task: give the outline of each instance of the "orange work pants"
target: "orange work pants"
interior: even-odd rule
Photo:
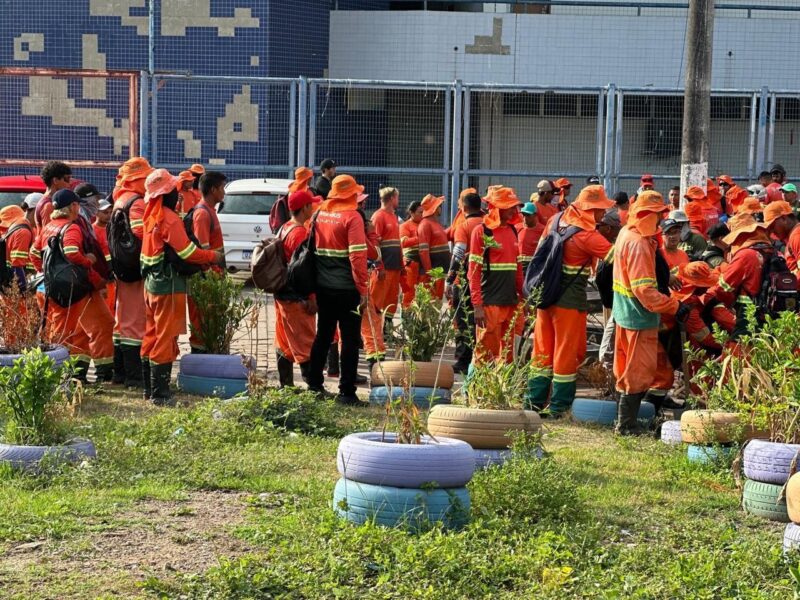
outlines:
[[[369,285],[367,306],[363,309],[362,314],[361,331],[364,344],[364,350],[366,358],[383,358],[386,349],[383,335],[384,317],[384,313],[378,304],[380,300],[379,293],[381,291],[378,286],[379,282],[377,278],[377,274],[373,272],[370,278]]]
[[[186,332],[186,293],[175,293],[163,295],[157,295],[145,292],[146,325],[141,350],[142,359],[156,365],[173,363],[179,354],[178,343],[178,337]]]
[[[371,283],[375,306],[380,311],[390,315],[394,315],[397,306],[400,288],[401,270],[384,270],[384,275],[382,280],[378,278],[378,272],[373,272],[371,276]]]
[[[111,314],[115,316],[116,296],[116,282],[109,282],[106,286],[106,295],[105,302],[108,307]]]
[[[400,282],[402,293],[402,305],[405,309],[412,303],[415,297],[415,290],[416,286],[419,282],[419,271],[420,267],[419,263],[412,261],[405,268],[405,273]]]
[[[117,281],[117,288],[116,319],[114,333],[115,343],[120,345],[137,347],[141,346],[145,331],[146,312],[145,303],[144,281],[132,282]]]
[[[553,383],[571,383],[576,381],[578,368],[585,358],[586,350],[586,313],[575,309],[552,306],[545,309],[538,309],[534,329],[533,362],[536,376],[552,377]]]
[[[275,314],[276,318],[275,333],[275,342],[279,353],[292,362],[302,364],[310,361],[310,351],[316,335],[316,315],[308,314],[304,303],[299,301],[289,301],[275,300]]]
[[[672,386],[674,374],[665,351],[658,340],[658,330],[655,328],[643,330],[629,330],[616,325],[615,338],[614,372],[617,390],[625,394],[635,394],[655,390],[669,390]]]
[[[93,291],[89,296],[67,308],[61,307],[52,300],[47,303],[47,338],[49,342],[64,345],[74,357],[81,361],[94,361],[96,367],[113,362],[113,329],[114,321],[104,299],[98,291]]]
[[[476,364],[501,360],[509,363],[513,360],[514,332],[511,328],[513,317],[517,309],[517,305],[503,306],[485,305],[484,310],[486,323],[484,327],[476,327],[476,342],[473,360]]]

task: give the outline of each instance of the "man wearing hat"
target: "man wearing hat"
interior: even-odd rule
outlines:
[[[113,359],[114,351],[112,339],[113,318],[99,291],[104,289],[106,282],[94,267],[99,258],[85,251],[86,243],[83,231],[75,221],[79,218],[80,198],[71,189],[61,189],[52,196],[53,211],[49,222],[41,230],[32,248],[31,257],[38,271],[42,271],[42,257],[52,237],[61,236],[61,244],[65,258],[87,271],[88,279],[95,289],[89,295],[64,307],[49,298],[46,304],[45,317],[47,324],[46,336],[49,342],[65,345],[76,360],[78,378],[85,382],[90,360],[94,360],[97,382],[109,381],[113,375]]]
[[[307,190],[313,177],[313,172],[309,167],[302,166],[295,169],[293,182],[289,186],[288,190],[290,194],[296,192]]]
[[[729,249],[727,245],[723,242],[723,238],[731,232],[726,223],[718,223],[708,231],[709,243],[706,249],[702,254],[700,259],[708,264],[712,269],[716,269],[726,262],[726,256]]]
[[[186,332],[186,296],[188,288],[187,278],[177,272],[172,262],[167,261],[167,247],[171,248],[180,260],[193,265],[221,264],[224,260],[224,253],[199,248],[188,238],[183,222],[176,211],[179,196],[178,189],[178,179],[163,168],[152,171],[145,180],[145,205],[141,259],[144,287],[146,325],[141,351],[145,399],[149,399],[155,406],[175,406],[169,386],[173,363],[178,356],[178,337]]]
[[[783,198],[783,200],[789,204],[795,209],[797,208],[797,204],[798,194],[795,184],[791,183],[786,183],[781,186],[781,190]]]
[[[422,273],[420,277],[421,282],[426,283],[430,282],[429,272],[433,269],[440,268],[446,273],[450,265],[450,253],[446,231],[442,226],[439,219],[442,211],[441,206],[445,199],[444,196],[437,197],[429,193],[422,201],[423,219],[418,228],[419,249],[422,268]],[[444,278],[436,280],[432,286],[432,293],[441,300],[444,294]]]
[[[738,213],[727,222],[731,232],[722,240],[730,246],[731,259],[729,264],[721,275],[718,284],[713,287],[702,297],[704,307],[717,300],[734,309],[736,314],[736,325],[732,333],[732,339],[736,339],[747,332],[746,307],[752,304],[761,291],[763,268],[764,262],[773,256],[774,251],[764,223],[757,222],[752,215],[745,213]]]
[[[411,202],[407,208],[407,218],[400,226],[400,233],[401,245],[403,252],[404,270],[401,282],[403,308],[407,308],[415,298],[416,285],[419,281],[421,266],[419,255],[418,232],[418,227],[422,220],[423,210],[419,199]]]
[[[707,195],[701,186],[690,186],[684,196],[687,201],[685,208],[685,212],[688,217],[692,227],[700,234],[705,237],[708,228],[715,224],[719,221],[719,211],[712,205],[712,201]]]
[[[311,350],[316,334],[316,320],[317,306],[315,294],[305,296],[294,290],[287,284],[285,288],[275,293],[275,338],[278,376],[281,387],[294,386],[293,364],[298,362],[303,380],[308,383]],[[291,192],[288,199],[288,207],[293,217],[277,232],[277,238],[282,239],[285,258],[288,264],[296,249],[308,238],[307,224],[313,213],[313,205],[322,199],[311,195],[308,188]]]
[[[26,211],[26,217],[32,228],[36,228],[35,213],[37,206],[44,196],[45,195],[37,191],[27,194],[22,204],[22,208]]]
[[[530,201],[536,205],[537,209],[537,215],[540,223],[545,227],[550,218],[559,212],[559,208],[552,203],[555,196],[555,187],[554,183],[548,180],[540,180],[537,185],[537,192],[530,197]]]
[[[637,192],[637,196],[645,191],[654,189],[654,176],[648,173],[646,173],[641,176],[640,181],[640,187]]]
[[[638,432],[638,408],[650,389],[662,389],[667,378],[671,381],[673,373],[666,354],[658,339],[660,315],[676,315],[677,321],[683,321],[688,313],[688,307],[683,306],[675,299],[660,292],[657,286],[655,266],[657,247],[656,237],[661,219],[670,206],[664,204],[662,196],[654,191],[646,191],[640,195],[631,210],[627,227],[622,230],[615,244],[613,273],[614,293],[612,313],[616,324],[614,370],[617,389],[619,393],[617,432],[624,435]]]
[[[724,213],[731,217],[735,212],[736,206],[740,205],[749,194],[746,190],[738,186],[729,175],[722,175],[717,178],[717,182],[722,195],[722,199],[724,203]]]
[[[522,230],[519,233],[519,240],[520,254],[519,258],[523,274],[526,272],[535,252],[536,248],[544,230],[544,227],[539,220],[537,214],[537,205],[533,202],[526,202],[520,210],[524,222]]]
[[[786,182],[786,171],[784,167],[780,164],[776,164],[770,169],[770,174],[772,182],[782,185]]]
[[[749,196],[755,197],[763,203],[766,199],[766,187],[762,185],[758,184],[754,184],[747,187],[746,190]],[[736,212],[734,209],[734,213]]]
[[[554,183],[559,195],[559,206],[561,210],[565,209],[569,202],[569,196],[571,192],[572,187],[572,183],[566,178],[558,178]]]
[[[325,200],[331,190],[332,182],[336,176],[336,168],[337,166],[334,160],[328,158],[323,160],[320,165],[321,174],[315,181],[313,186],[319,196],[320,196]]]
[[[92,228],[95,238],[103,252],[107,264],[111,265],[111,259],[107,237],[107,227],[110,220],[112,208],[112,204],[104,198],[99,198],[97,205],[97,210]],[[116,283],[113,279],[108,281],[106,288],[106,302],[112,314],[114,314],[116,299]],[[114,379],[115,383],[124,383],[124,363],[120,362],[120,365],[115,364],[115,375]],[[115,359],[117,353],[115,348]]]
[[[187,170],[191,177],[191,186],[186,190],[181,193],[179,208],[179,214],[182,216],[186,214],[203,199],[199,187],[200,178],[206,173],[204,166],[200,164],[194,164]]]
[[[586,354],[586,314],[588,307],[586,288],[593,260],[605,258],[612,246],[595,228],[614,202],[607,198],[604,188],[599,185],[586,186],[558,220],[558,226],[561,231],[568,226],[574,226],[581,230],[564,242],[561,281],[561,296],[555,304],[546,308],[538,308],[534,328],[533,367],[525,399],[525,406],[542,410],[550,397],[549,413],[556,418],[570,409],[576,390],[577,371]],[[545,229],[544,236],[556,225],[557,219],[551,219]]]
[[[118,279],[116,289],[116,303],[114,337],[116,374],[114,380],[121,381],[130,388],[143,387],[143,367],[140,356],[146,325],[144,283],[143,279],[131,282],[122,281]],[[143,240],[143,218],[145,211],[145,180],[154,170],[144,157],[134,157],[125,162],[119,169],[116,185],[112,193],[113,206],[112,215],[118,211],[122,211],[127,215],[132,233],[139,240]]]
[[[456,333],[453,370],[458,373],[466,373],[472,361],[475,330],[474,313],[469,284],[466,274],[468,266],[467,261],[471,251],[471,242],[473,230],[482,226],[484,215],[481,196],[473,191],[464,195],[461,201],[463,209],[462,220],[453,233],[454,242],[452,259],[446,281],[446,295],[455,307],[454,318]]]
[[[764,210],[764,224],[770,234],[785,244],[786,248],[784,254],[789,269],[800,281],[800,266],[798,262],[800,258],[800,227],[798,227],[798,219],[792,207],[788,202],[781,201],[769,204]]]
[[[668,218],[662,221],[661,226],[663,241],[662,253],[670,269],[670,275],[677,278],[680,267],[691,262],[687,253],[679,247],[680,243],[683,224],[673,219]]]
[[[514,226],[520,219],[518,207],[519,200],[512,188],[499,187],[493,189],[488,199],[490,211],[483,219],[483,227],[475,227],[471,233],[468,276],[476,329],[476,340],[473,364],[500,361],[511,363],[513,356],[514,340],[511,328],[522,293],[523,274],[519,256],[517,234]],[[485,236],[492,237],[493,243],[487,252],[485,247]]]
[[[21,291],[25,291],[27,286],[26,275],[26,270],[29,266],[30,249],[33,243],[33,230],[26,217],[25,211],[17,205],[11,205],[0,209],[0,239],[5,239],[5,256],[0,257],[11,270],[14,278],[11,284],[16,284]],[[0,289],[0,296],[4,291]]]
[[[319,315],[316,334],[311,350],[308,383],[309,390],[325,394],[323,369],[338,324],[342,344],[338,402],[346,404],[360,404],[356,394],[356,380],[360,339],[361,318],[360,313],[366,308],[368,299],[367,242],[364,220],[358,212],[357,199],[364,189],[351,175],[340,175],[333,180],[327,200],[323,202],[312,226],[315,232],[317,273],[316,290]]]

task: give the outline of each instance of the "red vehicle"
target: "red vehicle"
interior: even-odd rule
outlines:
[[[45,193],[46,187],[40,176],[36,175],[20,175],[18,176],[0,176],[0,208],[11,205],[21,205],[27,195],[32,192],[36,192]]]

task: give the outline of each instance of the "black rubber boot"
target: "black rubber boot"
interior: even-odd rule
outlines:
[[[328,358],[327,375],[330,377],[339,377],[340,371],[340,365],[338,343],[334,342],[330,347],[328,354]]]
[[[370,387],[372,387],[373,383],[372,378],[373,368],[377,361],[371,358],[366,360],[368,368],[368,378]]]
[[[281,388],[294,386],[293,371],[293,362],[290,361],[279,352],[276,353],[277,359],[277,368],[279,379],[279,384]]]
[[[645,392],[633,394],[621,394],[618,406],[618,418],[615,433],[622,435],[635,435],[640,434],[642,430],[638,420],[638,414],[641,402],[645,395]]]
[[[114,375],[114,365],[111,363],[100,365],[96,365],[95,368],[96,383],[105,383],[112,382]]]
[[[305,384],[308,385],[308,378],[310,365],[310,361],[299,364],[302,379]]]
[[[84,383],[87,383],[87,376],[88,370],[90,365],[88,361],[76,361],[75,366],[74,378]]]
[[[132,389],[143,387],[142,372],[142,361],[140,355],[141,348],[137,346],[123,346],[122,350],[124,358],[125,368],[125,386]]]
[[[169,385],[171,377],[172,363],[157,365],[150,365],[151,375],[152,401],[155,406],[166,406],[173,407],[176,403],[172,395]]]
[[[125,373],[124,356],[122,346],[118,345],[114,345],[114,361],[113,365],[114,373],[112,383],[120,385],[125,382]]]
[[[143,393],[143,397],[145,401],[150,401],[152,396],[151,375],[151,369],[149,359],[143,358],[141,361],[141,370]]]
[[[191,347],[191,354],[206,354],[208,353],[206,349],[202,348],[195,347]]]
[[[644,397],[643,401],[650,402],[655,408],[655,414],[656,418],[663,416],[663,406],[666,394],[661,395],[653,392],[653,390],[649,390]]]

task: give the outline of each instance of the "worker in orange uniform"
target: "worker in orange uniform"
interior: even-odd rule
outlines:
[[[501,187],[493,189],[488,199],[489,211],[482,221],[482,226],[473,228],[471,233],[468,278],[476,328],[476,338],[473,364],[478,365],[483,363],[502,360],[510,364],[513,357],[514,332],[512,326],[519,301],[522,295],[522,268],[519,262],[519,247],[515,224],[521,220],[519,213],[519,200],[512,188]],[[485,237],[492,237],[493,243],[486,251]]]
[[[124,384],[130,388],[141,388],[145,386],[144,377],[147,372],[140,358],[146,323],[145,314],[145,304],[144,283],[140,270],[125,279],[135,279],[131,281],[123,281],[117,272],[114,340],[116,363],[121,362],[124,370]],[[119,169],[116,186],[111,194],[113,199],[112,220],[116,211],[123,211],[130,225],[132,234],[139,240],[143,240],[143,217],[145,210],[145,180],[154,170],[144,157],[134,157],[125,162]]]
[[[224,242],[220,223],[217,214],[217,207],[224,201],[227,178],[223,173],[215,171],[209,171],[200,177],[200,191],[203,198],[192,208],[192,233],[202,249],[224,254]],[[187,302],[190,325],[190,345],[192,353],[201,354],[207,351],[199,334],[201,330],[201,314],[198,310],[190,289]],[[219,265],[203,265],[203,271],[211,269],[220,274],[224,274],[224,262]]]
[[[454,309],[454,324],[456,329],[454,358],[455,362],[453,368],[456,373],[466,373],[472,361],[475,338],[475,327],[474,314],[467,274],[468,260],[471,250],[472,231],[483,224],[484,213],[481,208],[482,200],[479,194],[474,192],[462,197],[463,219],[454,233],[454,241],[452,257],[446,280],[445,293]]]
[[[176,212],[183,218],[195,206],[196,202],[193,188],[194,182],[194,176],[190,171],[186,170],[178,173],[178,180],[179,200]]]
[[[407,212],[408,219],[402,223],[399,228],[401,244],[403,255],[403,272],[401,278],[402,302],[403,308],[407,308],[415,298],[416,285],[418,285],[421,267],[418,236],[418,226],[422,220],[423,210],[420,201],[412,201],[408,207]]]
[[[555,184],[547,180],[540,180],[537,185],[537,192],[531,195],[530,200],[536,205],[539,222],[545,227],[552,216],[559,212],[559,207],[555,205],[553,201],[555,196]]]
[[[560,209],[563,210],[569,205],[569,198],[573,184],[566,178],[559,178],[554,183],[555,187],[558,191],[559,202],[558,203]]]
[[[457,207],[457,211],[449,227],[446,228],[449,242],[454,242],[455,233],[464,221],[466,216],[465,212],[463,199],[469,194],[474,194],[478,192],[475,188],[466,188],[460,192]]]
[[[279,383],[283,387],[294,385],[293,364],[298,363],[303,381],[308,382],[311,349],[316,333],[316,314],[318,310],[315,293],[307,296],[298,293],[287,284],[283,289],[275,293],[275,337]],[[285,259],[289,261],[296,250],[308,236],[307,225],[313,213],[313,204],[322,201],[320,197],[313,196],[307,188],[290,193],[287,201],[292,217],[277,233],[277,238],[282,239]]]
[[[798,227],[798,219],[790,204],[785,201],[775,201],[766,206],[764,210],[764,223],[770,234],[785,244],[784,256],[789,270],[800,280],[800,227]]]
[[[519,232],[519,239],[520,253],[519,258],[524,274],[532,259],[539,241],[544,230],[544,226],[539,221],[537,215],[537,208],[535,203],[529,202],[524,204],[520,211],[521,215],[524,220],[524,226]]]
[[[33,230],[26,216],[26,212],[20,206],[11,205],[0,209],[0,240],[5,240],[5,255],[0,257],[5,263],[6,268],[10,270],[10,281],[0,281],[0,311],[4,313],[1,321],[6,327],[3,335],[8,351],[18,340],[15,330],[15,323],[21,324],[27,321],[27,305],[22,295],[27,289],[26,273],[30,262],[29,256],[34,237]],[[17,288],[20,293],[14,301],[7,297],[12,286]]]
[[[640,194],[631,209],[627,226],[620,233],[614,247],[613,287],[614,295],[612,312],[616,324],[615,339],[614,373],[619,394],[617,433],[625,435],[638,432],[638,411],[649,390],[661,388],[660,379],[672,379],[673,371],[665,351],[658,339],[660,315],[675,315],[679,322],[685,321],[690,309],[674,298],[658,291],[655,268],[657,247],[656,237],[661,219],[669,209],[658,192],[646,191]]]
[[[302,166],[295,169],[294,174],[296,176],[288,188],[289,193],[307,190],[309,189],[309,185],[313,177],[313,172],[309,167]]]
[[[422,269],[420,276],[420,282],[427,284],[431,279],[429,272],[433,269],[441,269],[446,273],[450,265],[450,252],[446,232],[440,222],[440,216],[442,212],[441,206],[444,201],[444,197],[437,197],[429,194],[422,200],[423,218],[418,228],[419,250]],[[439,278],[432,285],[432,292],[436,298],[441,299],[444,294],[444,278]]]
[[[722,175],[717,178],[717,182],[724,204],[724,212],[729,217],[735,214],[736,207],[740,205],[749,194],[748,191],[738,186],[730,176],[726,175]]]
[[[360,339],[361,320],[359,313],[366,308],[368,299],[367,242],[364,220],[357,210],[357,199],[364,189],[351,175],[340,175],[334,178],[327,199],[321,206],[313,222],[316,246],[316,289],[319,312],[316,337],[312,346],[308,382],[309,390],[324,394],[323,368],[338,325],[342,341],[338,402],[345,404],[361,404],[356,395],[356,380]]]
[[[53,208],[51,200],[53,195],[58,191],[62,189],[70,189],[72,184],[71,178],[72,172],[69,166],[60,161],[48,161],[42,169],[40,174],[42,179],[47,187],[43,197],[37,204],[35,211],[35,221],[37,228],[41,228],[49,222]]]
[[[40,231],[32,251],[31,256],[38,271],[42,269],[42,257],[52,237],[60,236],[63,254],[67,260],[87,270],[88,280],[94,289],[82,298],[76,298],[66,306],[62,306],[50,297],[45,304],[46,336],[50,343],[58,343],[67,347],[71,356],[76,359],[76,376],[85,382],[90,360],[94,361],[97,382],[111,381],[113,374],[113,359],[114,351],[112,338],[113,318],[100,292],[105,288],[106,282],[93,267],[98,258],[84,250],[86,241],[80,227],[75,222],[79,215],[80,198],[70,189],[61,189],[52,196],[53,211],[48,222]]]
[[[112,205],[109,201],[103,198],[98,201],[98,208],[92,228],[96,239],[100,247],[103,251],[107,264],[111,265],[111,257],[107,237],[107,227],[111,217]],[[112,280],[107,282],[106,291],[106,303],[113,316],[116,303],[116,282]],[[115,364],[115,383],[123,383],[124,380],[120,381],[116,381],[117,371]],[[120,371],[124,373],[124,365]],[[115,359],[117,353],[115,348]]]
[[[687,253],[680,248],[681,237],[684,224],[679,221],[672,219],[665,219],[661,224],[663,246],[661,252],[669,267],[671,278],[677,279],[680,267],[689,263],[690,259]]]
[[[586,354],[586,314],[588,307],[586,288],[593,261],[605,258],[612,245],[595,228],[614,202],[608,199],[602,185],[589,185],[582,190],[576,199],[560,217],[551,219],[545,229],[545,235],[558,223],[559,233],[571,226],[580,230],[565,241],[563,248],[563,260],[561,278],[561,294],[559,300],[550,307],[537,309],[534,328],[533,375],[529,382],[526,398],[526,405],[540,410],[544,408],[550,396],[550,414],[555,417],[561,416],[571,407],[576,391],[577,371]]]
[[[181,194],[180,203],[180,208],[184,216],[203,198],[199,188],[199,183],[200,179],[206,172],[204,167],[199,164],[192,164],[188,170],[192,177],[191,187]]]
[[[707,239],[707,230],[718,222],[721,212],[720,201],[721,195],[715,185],[715,195],[716,199],[708,197],[702,187],[696,186],[690,186],[684,196],[688,202],[685,208],[685,212],[689,218],[692,228],[696,230]]]
[[[371,220],[379,244],[382,269],[373,272],[370,283],[370,295],[376,313],[378,317],[376,325],[385,333],[391,330],[391,324],[397,307],[400,290],[400,282],[403,265],[399,220],[396,212],[399,205],[399,189],[392,187],[383,187],[379,192],[382,207],[373,213]],[[365,347],[369,346],[368,340],[372,339],[372,331],[368,326],[367,330],[362,329],[365,343]],[[382,358],[385,353],[385,344],[375,348],[375,353]]]
[[[187,279],[178,273],[177,269],[181,262],[198,265],[221,264],[225,258],[223,253],[199,248],[188,238],[182,220],[175,211],[179,200],[178,179],[165,169],[155,169],[145,180],[145,192],[144,234],[142,246],[141,260],[144,283],[146,322],[145,333],[141,349],[145,395],[157,406],[175,406],[169,386],[173,362],[178,356],[178,336],[186,332],[186,305]]]

